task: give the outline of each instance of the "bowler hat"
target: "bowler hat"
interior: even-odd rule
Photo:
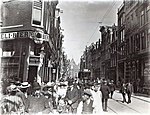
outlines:
[[[92,95],[90,91],[90,89],[89,91],[88,89],[84,91],[84,94],[89,96],[93,96]]]
[[[30,87],[30,84],[28,82],[25,82],[21,83],[20,89],[21,88],[26,88]]]

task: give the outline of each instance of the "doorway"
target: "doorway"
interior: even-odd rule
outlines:
[[[28,78],[28,82],[32,84],[34,82],[35,76],[37,79],[37,72],[38,66],[29,66]]]

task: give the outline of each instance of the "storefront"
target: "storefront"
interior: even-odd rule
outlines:
[[[1,33],[1,40],[0,38],[1,44],[1,72],[2,77],[7,77],[16,76],[22,81],[26,81],[33,82],[33,81],[35,77],[38,77],[39,73],[38,73],[41,69],[42,67],[45,68],[45,65],[46,61],[43,61],[43,59],[48,60],[49,56],[45,57],[44,51],[42,50],[46,50],[44,48],[44,41],[47,41],[48,37],[41,33],[40,33],[33,31],[18,31],[20,32]],[[42,70],[40,74],[41,79],[45,74]],[[37,34],[41,34],[43,36],[38,37],[39,35]]]
[[[150,94],[150,65],[149,61],[150,63],[149,59],[145,60],[143,62],[143,73],[142,73],[144,77],[144,82],[143,87],[144,85],[143,90],[144,88],[144,93]]]

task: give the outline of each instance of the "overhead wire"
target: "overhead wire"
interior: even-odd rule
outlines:
[[[106,16],[107,18],[107,16],[110,12],[112,8],[113,8],[116,3],[116,1],[113,1],[113,2],[109,8],[107,10],[103,16],[100,22],[103,22],[105,18]],[[96,31],[99,26],[99,24],[97,24],[96,29],[95,27],[94,31],[90,37],[87,43],[89,43],[89,42],[92,38],[94,35]]]
[[[95,29],[94,30],[94,31],[88,40],[88,42],[86,44],[90,43],[89,42],[92,38],[96,32],[97,28],[99,27],[99,23],[104,21],[105,17],[109,14],[111,10],[114,6],[116,3],[116,1],[114,0],[113,2],[107,10],[103,16],[100,22],[99,21]],[[81,44],[80,47],[82,46]],[[97,19],[98,19],[98,18],[97,17]],[[87,46],[88,45],[86,45],[86,46]]]

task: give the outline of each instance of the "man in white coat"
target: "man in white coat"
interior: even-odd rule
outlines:
[[[90,93],[92,93],[93,101],[93,105],[94,109],[93,112],[94,114],[98,114],[103,112],[101,104],[102,104],[101,99],[101,94],[100,90],[99,86],[100,88],[99,84],[95,84],[93,88],[93,91]]]

